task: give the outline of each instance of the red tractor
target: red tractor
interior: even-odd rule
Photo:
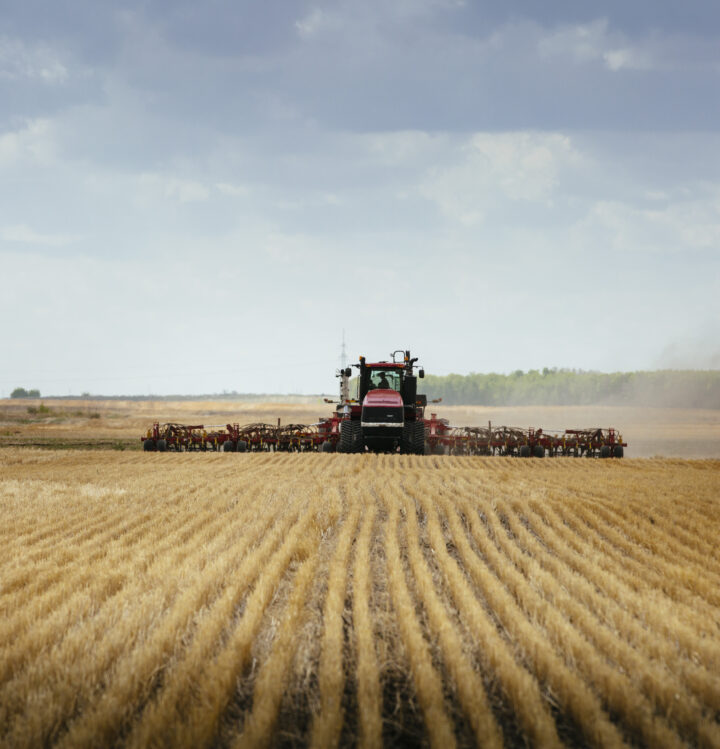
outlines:
[[[355,398],[349,398],[351,367],[340,371],[341,383],[341,401],[337,411],[344,416],[340,426],[340,437],[337,447],[339,452],[349,453],[370,451],[375,452],[399,452],[407,454],[425,454],[425,434],[424,411],[427,397],[417,394],[417,378],[424,378],[424,370],[420,369],[415,376],[417,358],[410,358],[410,351],[398,350],[392,353],[392,362],[384,361],[368,364],[364,357],[360,357],[359,364],[352,365],[360,370],[354,384],[357,389]]]

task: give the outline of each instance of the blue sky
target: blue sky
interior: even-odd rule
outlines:
[[[430,372],[506,371],[554,366],[604,370],[720,366],[720,14],[716,3],[459,2],[452,0],[370,0],[366,3],[252,2],[29,2],[6,4],[0,19],[0,339],[0,395],[20,385],[47,393],[304,392],[332,391],[343,328],[350,354],[384,358],[392,349],[412,347]]]

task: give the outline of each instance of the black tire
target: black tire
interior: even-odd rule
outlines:
[[[600,458],[605,459],[610,457],[611,455],[611,449],[609,445],[602,445],[600,449]]]
[[[525,458],[530,457],[531,453],[530,446],[528,445],[521,445],[519,448],[518,453],[519,457]]]
[[[321,446],[321,452],[326,453],[330,453],[334,452],[335,446],[332,441],[328,440],[323,442]]]
[[[362,433],[362,427],[360,421],[358,420],[352,422],[352,451],[357,453],[364,452],[364,443]]]
[[[615,445],[613,451],[613,457],[616,458],[623,458],[624,454],[624,449],[622,445]]]
[[[545,450],[543,446],[539,444],[536,444],[533,449],[533,456],[536,458],[544,458],[545,456]]]
[[[144,440],[143,445],[143,450],[146,451],[155,451],[156,449],[155,441],[149,438]]]
[[[242,440],[238,440],[236,446],[237,452],[246,452],[247,450],[248,445],[246,441]]]
[[[350,453],[354,451],[354,440],[355,433],[354,424],[356,423],[348,419],[341,422],[340,427],[340,439],[338,447],[338,451],[342,453]]]
[[[235,452],[236,448],[235,444],[232,440],[228,440],[223,443],[223,451],[226,452]]]
[[[401,442],[401,452],[404,454],[410,454],[414,452],[413,447],[413,432],[414,422],[406,422],[403,427]]]
[[[413,453],[417,455],[425,455],[425,427],[423,419],[419,419],[413,423]]]
[[[165,452],[167,449],[167,443],[165,439],[159,439],[157,442],[157,451],[161,452]]]

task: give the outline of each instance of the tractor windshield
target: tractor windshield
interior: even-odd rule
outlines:
[[[389,370],[373,370],[370,375],[370,389],[391,389],[399,392],[401,388],[401,375],[399,371]]]

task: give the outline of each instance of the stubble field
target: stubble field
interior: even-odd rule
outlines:
[[[344,745],[520,746],[720,746],[720,461],[535,459],[295,454],[170,454],[6,448],[0,452],[0,744],[10,746],[170,746]]]

